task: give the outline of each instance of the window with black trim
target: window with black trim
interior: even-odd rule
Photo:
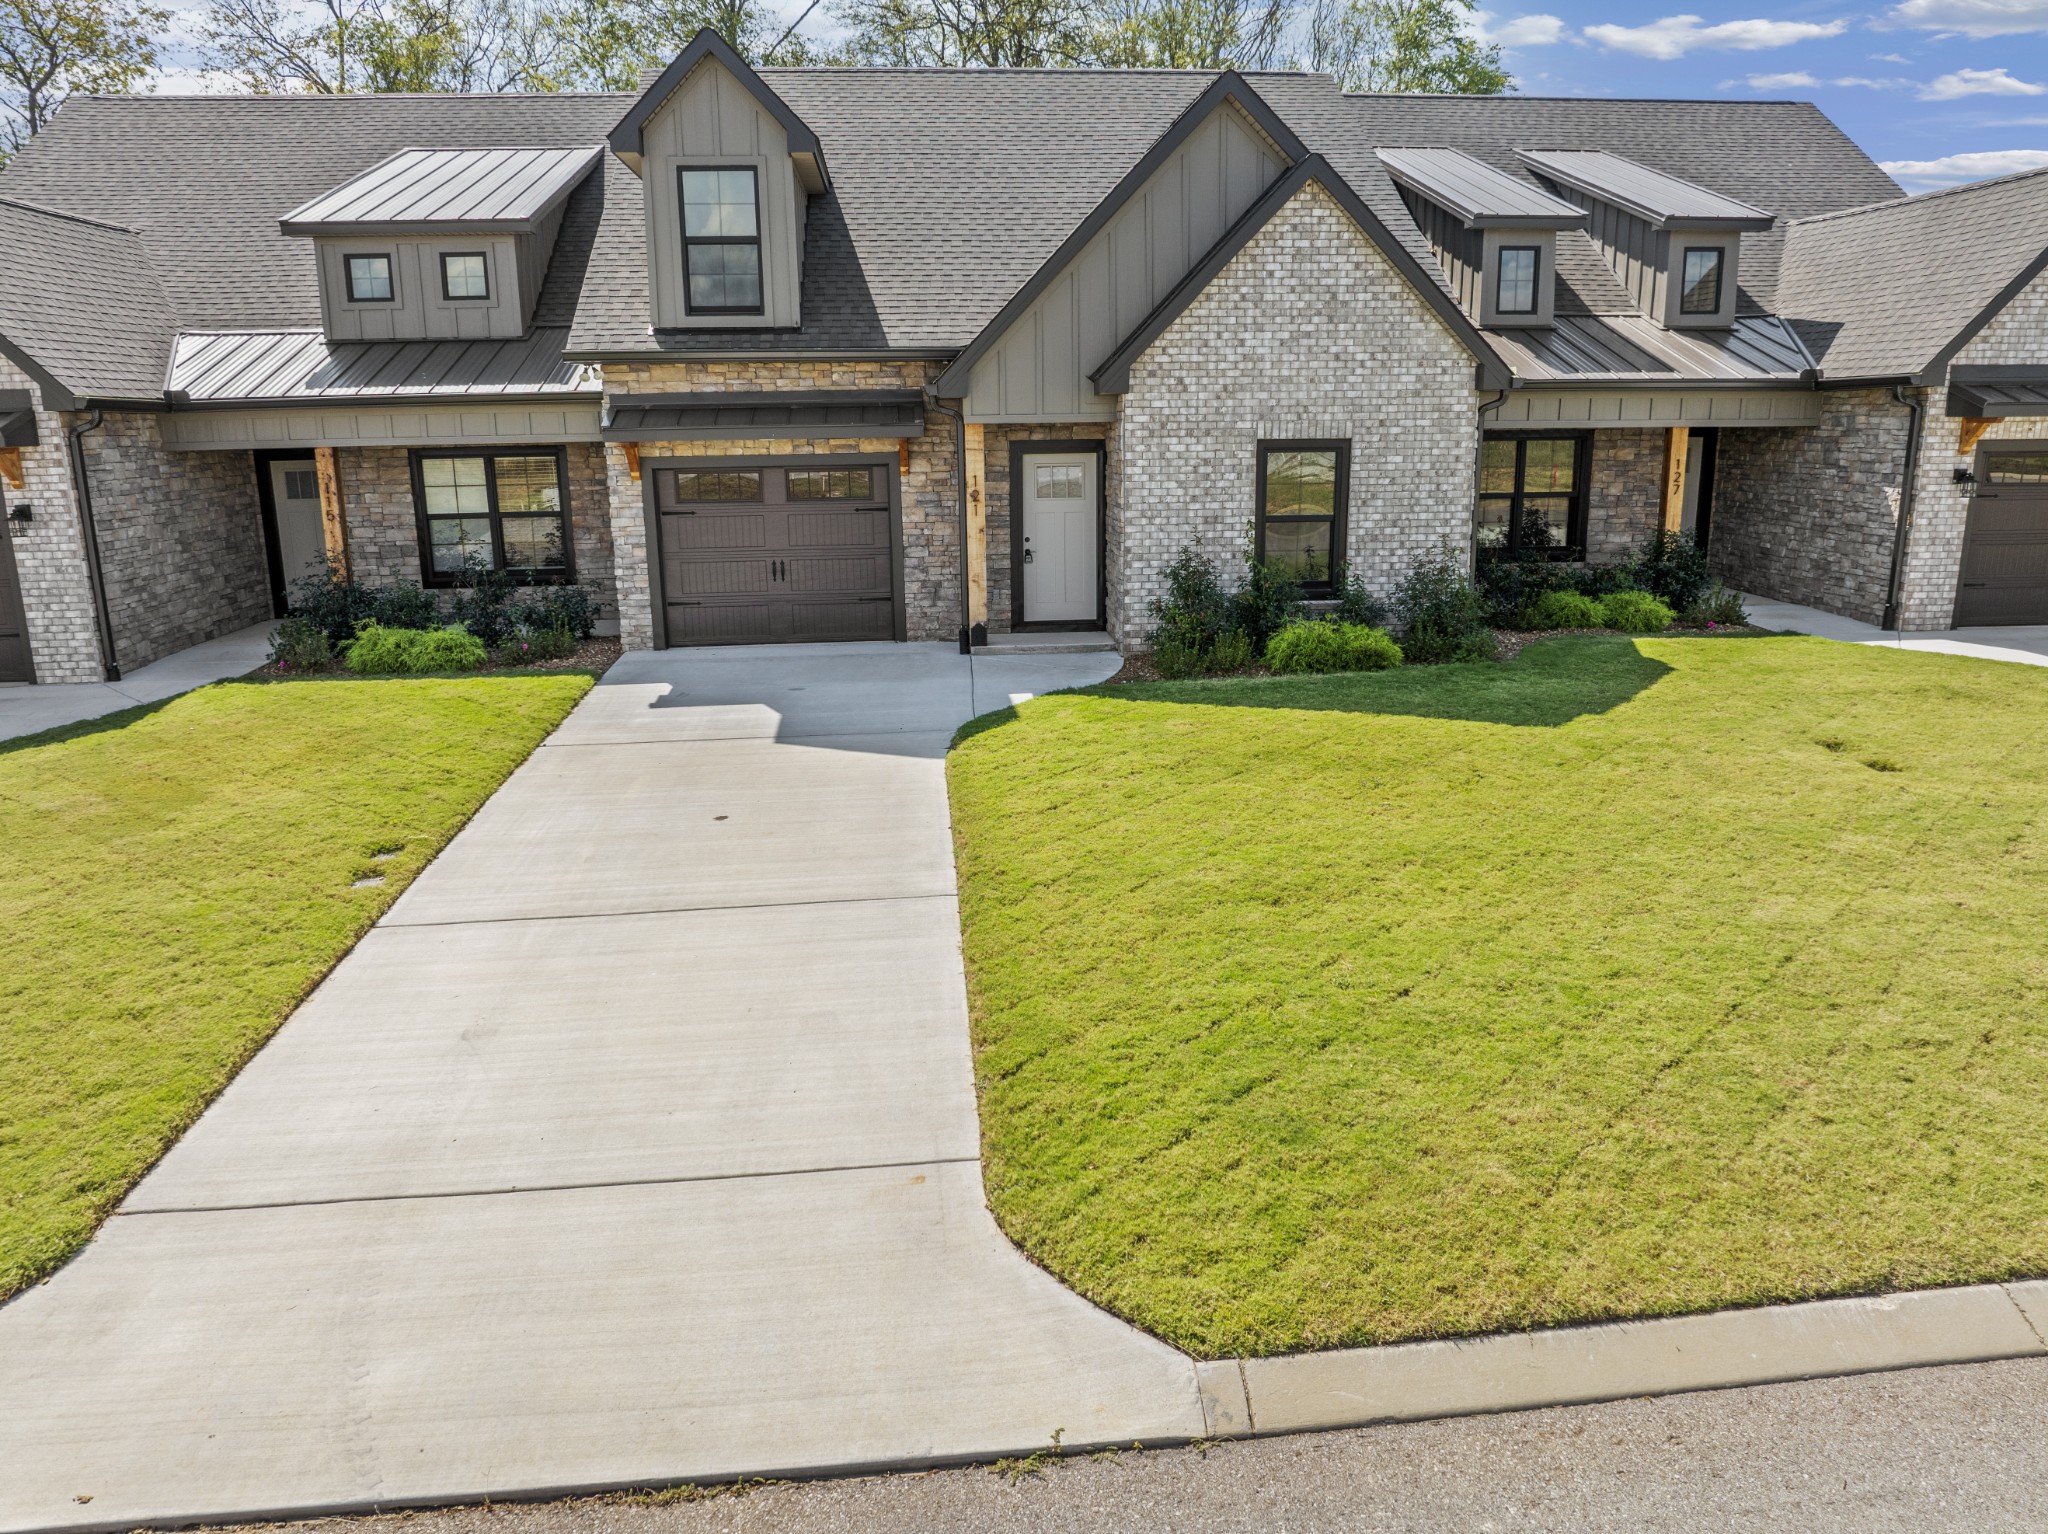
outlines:
[[[450,301],[488,299],[490,295],[487,255],[482,252],[442,253],[440,261],[443,298]]]
[[[1503,246],[1497,252],[1495,308],[1499,314],[1524,315],[1537,313],[1540,247]]]
[[[686,306],[690,314],[760,314],[763,308],[757,174],[752,167],[679,168],[686,284]]]
[[[1478,512],[1477,544],[1483,553],[1557,559],[1583,558],[1586,520],[1585,480],[1591,437],[1585,433],[1512,436],[1489,435],[1484,441]]]
[[[350,302],[390,302],[395,298],[392,270],[392,258],[386,253],[345,256],[345,274],[347,295]]]
[[[1344,510],[1348,494],[1349,440],[1279,440],[1262,442],[1258,445],[1256,543],[1257,558],[1287,571],[1310,596],[1327,595],[1335,590],[1342,558]]]
[[[1721,306],[1724,251],[1719,247],[1686,248],[1683,257],[1680,311],[1684,315],[1717,315]]]
[[[419,450],[414,453],[414,482],[425,586],[460,586],[471,567],[507,571],[526,584],[551,584],[573,578],[565,457],[561,449],[529,449],[489,454]]]

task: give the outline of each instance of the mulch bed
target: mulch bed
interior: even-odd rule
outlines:
[[[594,637],[583,641],[572,655],[556,660],[501,661],[495,657],[476,673],[521,672],[593,671],[600,674],[617,661],[622,653],[622,642],[616,637]],[[319,670],[287,669],[268,663],[248,675],[260,679],[293,679],[319,675],[349,675],[339,661]]]

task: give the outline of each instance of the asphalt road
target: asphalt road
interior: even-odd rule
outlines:
[[[1919,1370],[1581,1407],[1063,1461],[1022,1476],[981,1467],[869,1479],[774,1485],[697,1500],[596,1499],[546,1505],[464,1509],[302,1525],[325,1534],[851,1534],[1004,1531],[1323,1531],[1595,1531],[1796,1530],[1797,1534],[2048,1530],[2048,1359]]]

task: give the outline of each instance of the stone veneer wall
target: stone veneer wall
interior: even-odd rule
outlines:
[[[360,583],[377,585],[425,582],[411,478],[411,455],[407,448],[339,448],[336,455],[352,572]],[[619,611],[611,533],[612,513],[602,443],[568,443],[566,448],[572,552],[577,580],[598,586],[608,619]],[[477,451],[517,453],[518,449],[491,446]]]
[[[1592,434],[1587,509],[1587,560],[1593,565],[1617,564],[1640,552],[1662,523],[1663,466],[1667,432],[1661,428],[1596,429]]]
[[[953,417],[932,412],[923,436],[909,441],[909,471],[899,472],[903,527],[903,567],[907,636],[910,640],[951,640],[959,631],[961,558],[954,479],[957,451]],[[843,389],[921,389],[941,365],[922,362],[763,360],[759,361],[606,364],[603,369],[606,394]],[[642,483],[631,478],[622,447],[610,443],[606,454],[620,605],[621,635],[627,649],[652,645],[652,592]],[[642,443],[641,460],[688,457],[783,457],[808,454],[851,453],[900,455],[900,439],[820,438],[768,438]]]
[[[1718,439],[1709,542],[1709,560],[1714,573],[1730,587],[1761,597],[1796,602],[1872,623],[1880,621],[1888,586],[1909,416],[1885,388],[1825,391],[1820,422],[1812,427],[1724,429]]]
[[[985,429],[985,478],[989,607],[988,628],[991,633],[1011,632],[1013,613],[1011,444],[1016,441],[1097,441],[1114,436],[1114,423],[1084,422],[1070,425],[1047,424],[991,425]]]
[[[1134,365],[1111,454],[1110,631],[1126,648],[1145,641],[1148,601],[1162,590],[1161,570],[1184,543],[1195,542],[1233,576],[1240,570],[1254,511],[1256,444],[1261,438],[1349,438],[1352,445],[1347,551],[1350,564],[1371,590],[1386,595],[1413,563],[1448,539],[1461,556],[1470,543],[1476,432],[1473,356],[1322,188],[1310,182],[1250,241]]]
[[[273,615],[265,538],[250,452],[172,452],[164,447],[155,413],[108,412],[101,426],[81,438],[101,556],[102,575],[118,659],[126,672],[179,650],[267,620]]]
[[[40,683],[98,682],[104,678],[82,528],[67,459],[68,416],[41,408],[41,390],[11,363],[0,358],[0,387],[30,389],[36,401],[39,445],[22,450],[25,488],[0,483],[0,501],[10,508],[26,501],[33,509],[33,522],[7,525],[20,586],[36,679]]]

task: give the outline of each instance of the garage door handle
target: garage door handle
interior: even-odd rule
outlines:
[[[865,596],[856,599],[857,601],[866,603],[885,602],[889,602],[894,599],[890,596]]]

